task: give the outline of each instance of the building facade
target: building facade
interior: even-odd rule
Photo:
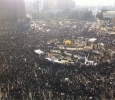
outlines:
[[[26,13],[28,13],[32,12],[36,10],[36,2],[32,1],[26,1],[25,4],[25,9]]]
[[[24,0],[17,0],[16,5],[17,3],[16,12],[18,22],[24,21],[25,19],[25,4]]]
[[[43,0],[39,0],[38,3],[38,9],[39,11],[43,11],[43,8],[44,4]]]
[[[106,11],[108,12],[104,12],[103,15],[104,18],[108,18],[112,19],[115,18],[115,11]]]
[[[71,9],[71,8],[75,8],[75,1],[71,0],[44,0],[43,5],[44,10],[47,10],[58,9],[62,10],[66,8]]]
[[[24,21],[25,17],[25,5],[24,0],[0,0],[0,21],[3,22],[15,21],[19,21],[19,19],[23,19]]]
[[[71,0],[57,0],[57,8],[60,9],[64,9],[69,8],[67,9],[75,8],[75,1]]]

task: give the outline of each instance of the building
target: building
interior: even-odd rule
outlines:
[[[35,0],[33,1],[25,1],[25,5],[26,13],[36,12],[40,12],[38,11],[43,10],[43,0]]]
[[[25,5],[26,13],[33,13],[31,12],[38,13],[39,11],[43,11],[44,9],[44,1],[46,0],[35,0],[31,1],[25,1]]]
[[[25,19],[25,5],[24,0],[0,0],[0,20],[1,22],[5,22],[14,21],[12,22],[16,21],[20,21]]]
[[[32,1],[26,1],[25,4],[25,9],[26,13],[29,13],[35,11],[37,9],[36,4],[36,2]]]
[[[57,7],[58,9],[62,9],[69,8],[67,9],[75,8],[75,1],[71,0],[60,0],[62,1],[58,0],[57,1]]]
[[[75,8],[75,1],[71,0],[51,0],[53,1],[49,0],[44,0],[43,5],[43,9],[45,10],[49,10],[58,9],[62,10],[66,8],[71,9],[71,8]]]
[[[49,0],[44,0],[43,3],[43,9],[44,11],[48,10],[52,10],[49,8],[52,8],[50,7],[54,5],[52,5],[53,3]]]
[[[103,15],[104,18],[108,18],[112,19],[115,18],[115,11],[106,11],[108,12],[104,12]]]
[[[31,7],[33,8],[34,8],[34,12],[38,12],[39,10],[39,6],[40,0],[37,0],[33,1],[34,5],[31,5],[35,7]],[[29,9],[33,10],[31,8]],[[27,2],[28,2],[28,1],[27,0]],[[32,1],[31,0],[31,2],[32,2]]]
[[[25,4],[24,0],[17,0],[16,5],[17,3],[16,12],[18,22],[24,21],[25,19]]]
[[[68,9],[75,8],[75,1],[71,0],[33,0],[35,1],[30,1],[26,2],[26,11],[27,13],[33,11],[37,12],[42,11],[52,10],[56,9],[63,10],[65,8],[70,8]]]
[[[38,5],[38,9],[39,11],[43,11],[44,5],[44,4],[43,0],[39,0]]]
[[[0,0],[0,21],[10,21],[8,20],[12,21],[16,20],[16,1],[14,0]]]

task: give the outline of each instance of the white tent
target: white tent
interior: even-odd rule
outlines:
[[[63,60],[59,61],[59,60],[53,57],[54,58],[50,57],[52,58],[47,57],[49,58],[44,58],[52,62],[58,63],[62,64],[67,63],[69,62],[67,60]]]
[[[85,65],[96,65],[98,64],[93,62],[95,61],[91,61],[86,59],[85,61]]]
[[[93,53],[99,54],[101,53],[97,50],[93,50]]]
[[[94,42],[98,39],[94,38],[90,38],[89,40],[90,42]]]
[[[69,81],[69,78],[65,78],[65,81]]]
[[[44,52],[39,49],[40,50],[34,50],[35,52],[36,53],[40,55],[44,54]]]
[[[94,65],[94,62],[93,61],[85,60],[85,65]]]
[[[51,58],[44,58],[46,59],[50,61],[51,61]]]
[[[73,26],[72,27],[72,28],[76,28],[76,25],[75,25]]]
[[[100,43],[101,46],[104,46],[104,43]]]

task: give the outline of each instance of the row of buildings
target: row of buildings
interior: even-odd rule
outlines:
[[[25,18],[25,4],[24,0],[0,0],[0,22],[6,22],[13,21],[11,22],[19,21],[19,22],[24,20]]]
[[[45,3],[44,9],[49,9],[47,10],[56,9],[61,9],[61,10],[66,8],[70,8],[68,9],[73,8],[75,7],[75,1],[71,0],[52,0],[52,2],[49,0],[44,0],[44,5]]]
[[[36,11],[36,12],[49,10],[56,9],[62,10],[66,8],[70,9],[75,7],[75,2],[72,0],[35,0],[31,1],[27,0],[28,1],[24,0],[26,1],[22,0],[0,0],[0,22],[7,22],[11,21],[15,22],[16,21],[20,22],[24,20],[25,18],[25,14],[29,12],[30,11]]]
[[[26,12],[33,11],[44,11],[48,10],[57,9],[62,10],[66,8],[70,9],[71,8],[75,8],[75,1],[71,0],[33,0],[35,1],[30,1],[24,4],[26,4]]]

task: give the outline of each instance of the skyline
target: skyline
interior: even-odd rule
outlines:
[[[115,2],[115,0],[105,0],[107,1],[103,0],[83,0],[77,1],[79,0],[74,0],[76,3],[76,5],[82,5],[80,6],[89,5],[103,5],[101,6],[105,5],[109,5],[114,6]],[[23,0],[27,2],[28,1],[36,1],[34,0]]]
[[[115,0],[105,0],[107,1],[103,0],[83,0],[77,1],[79,0],[73,0],[76,2],[76,6],[77,4],[80,5],[114,5],[115,1]]]

